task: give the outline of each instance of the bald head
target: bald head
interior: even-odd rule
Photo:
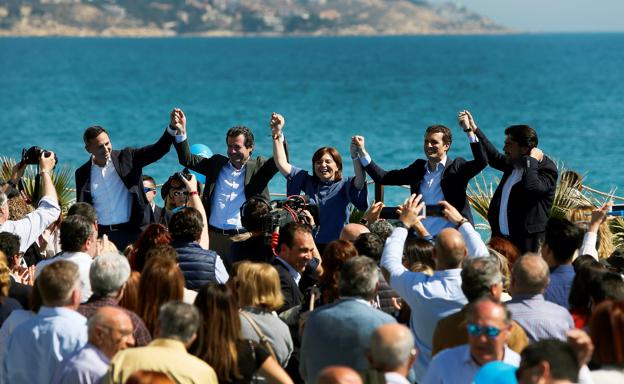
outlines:
[[[434,251],[434,255],[436,262],[436,269],[440,270],[458,268],[467,254],[467,249],[463,237],[460,232],[452,228],[445,228],[437,235]]]
[[[512,294],[541,294],[549,284],[549,270],[548,265],[541,255],[533,253],[527,253],[519,258],[515,263],[512,269],[512,275],[511,290]]]
[[[365,226],[361,224],[355,223],[349,223],[341,231],[339,239],[349,241],[353,243],[357,238],[360,235],[364,233],[370,233],[369,229]]]
[[[386,324],[379,327],[375,330],[371,337],[370,350],[370,355],[371,365],[377,370],[384,372],[392,372],[404,369],[406,374],[416,356],[416,351],[414,345],[414,339],[410,329],[401,324],[394,323],[392,324]]]
[[[328,366],[321,371],[316,381],[316,384],[362,384],[362,380],[360,376],[356,371],[351,368],[344,366]]]
[[[98,309],[96,313],[89,319],[88,324],[89,342],[94,345],[111,359],[118,351],[134,346],[133,329],[133,325],[131,319],[123,309],[109,306],[105,306]]]

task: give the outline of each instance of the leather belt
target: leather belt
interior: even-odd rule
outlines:
[[[224,229],[216,227],[209,225],[209,230],[226,236],[233,236],[246,233],[248,232],[247,230],[243,228],[237,229]]]

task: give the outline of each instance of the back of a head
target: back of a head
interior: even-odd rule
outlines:
[[[85,216],[79,215],[68,216],[61,224],[60,231],[60,241],[62,250],[66,252],[78,252],[83,251],[87,240],[93,236],[94,232],[93,223],[88,220]]]
[[[257,232],[262,230],[262,219],[270,210],[270,205],[263,197],[251,197],[240,207],[241,225],[250,232]]]
[[[500,271],[498,261],[491,257],[468,258],[464,264],[461,273],[462,283],[461,288],[468,301],[472,302],[484,296],[490,295],[492,285],[503,282],[503,277]]]
[[[97,221],[97,214],[94,207],[90,204],[83,202],[76,202],[68,209],[67,216],[71,216],[78,215],[82,216],[86,218],[94,225]]]
[[[58,260],[44,267],[37,278],[37,285],[44,305],[50,307],[60,307],[72,304],[71,299],[72,293],[75,289],[79,289],[80,278],[77,264],[64,260]]]
[[[589,293],[595,306],[605,300],[624,300],[624,280],[621,274],[615,272],[607,271],[600,274],[596,274],[589,282],[588,287]]]
[[[180,301],[171,301],[164,304],[160,307],[158,318],[159,328],[159,338],[168,338],[177,340],[187,344],[193,337],[197,332],[200,323],[200,316],[198,310],[192,305],[184,303]]]
[[[544,260],[540,254],[528,253],[519,258],[514,265],[512,269],[512,294],[539,294],[543,292],[549,283],[549,271],[547,263]]]
[[[568,344],[562,341],[553,339],[548,340],[541,340],[528,345],[521,353],[521,362],[517,374],[518,378],[523,377],[525,371],[536,367],[543,362],[547,362],[550,368],[550,380],[568,380],[574,383],[578,382],[580,366],[574,351]]]
[[[171,217],[168,225],[173,241],[182,242],[190,242],[197,241],[201,235],[203,227],[203,223],[201,213],[196,209],[192,207],[186,207],[186,208],[176,213]]]
[[[538,146],[538,137],[536,131],[531,127],[527,125],[514,125],[507,127],[504,133],[512,137],[511,138],[521,146],[527,147],[531,149]]]
[[[265,309],[271,311],[279,309],[283,305],[284,299],[281,289],[279,277],[277,270],[269,264],[265,263],[255,263],[244,261],[236,265],[236,278],[237,293],[240,307],[244,307],[248,306]]]
[[[370,353],[371,365],[377,370],[384,372],[391,372],[406,365],[412,357],[414,357],[416,352],[414,342],[414,338],[410,330],[405,325],[393,323],[395,324],[386,324],[379,327],[373,332],[370,342]]]
[[[368,228],[362,224],[356,223],[350,223],[345,225],[341,231],[339,239],[344,240],[351,242],[355,241],[356,238],[362,234],[370,232]]]
[[[513,265],[520,255],[519,249],[512,243],[508,240],[502,237],[497,236],[493,236],[488,243],[488,247],[498,252],[504,256],[508,261],[510,265]]]
[[[123,256],[116,252],[109,252],[100,255],[93,260],[90,268],[89,277],[92,291],[94,295],[101,297],[115,296],[124,285],[129,278],[131,270],[127,259]]]
[[[340,273],[339,288],[339,294],[343,297],[358,297],[367,300],[373,299],[375,295],[379,277],[377,264],[371,258],[364,256],[356,256],[346,261]]]
[[[184,277],[176,262],[168,258],[160,257],[155,257],[148,260],[140,276],[138,294],[138,313],[145,323],[150,332],[156,331],[156,326],[158,311],[161,305],[172,300],[182,300],[184,292]]]
[[[8,267],[11,268],[13,267],[13,257],[18,254],[19,250],[20,242],[20,237],[12,233],[6,232],[0,232],[0,250],[6,257]]]
[[[357,237],[353,244],[357,250],[359,255],[363,256],[367,256],[378,262],[380,261],[384,246],[383,240],[376,234],[371,232],[372,233],[363,233]]]
[[[589,325],[592,341],[594,345],[593,360],[597,363],[602,365],[621,366],[624,362],[624,301],[605,300],[594,308],[592,314]]]
[[[412,237],[408,237],[405,242],[403,252],[404,259],[406,259],[408,264],[408,269],[411,269],[416,263],[430,267],[432,270],[435,269],[435,263],[433,256],[434,245],[430,242],[421,238]]]
[[[451,228],[445,228],[437,236],[434,248],[436,260],[436,265],[437,269],[448,269],[459,268],[466,255],[467,251],[463,237],[459,231]]]
[[[585,310],[590,308],[591,298],[589,287],[590,283],[601,276],[603,274],[607,272],[605,267],[591,256],[587,256],[588,260],[578,262],[581,257],[577,258],[574,263],[575,274],[572,283],[570,290],[568,301],[570,309],[580,309]]]
[[[578,226],[566,219],[560,218],[550,218],[547,222],[545,230],[545,243],[552,252],[556,262],[561,263],[565,263],[570,261],[574,255],[577,249],[581,246],[582,238],[582,233]]]
[[[360,376],[356,371],[349,367],[343,366],[328,366],[323,369],[319,374],[316,380],[316,384],[362,384],[362,380]]]
[[[393,233],[394,227],[388,220],[383,219],[379,219],[367,225],[370,231],[370,232],[378,236],[381,240],[384,245],[388,237]]]

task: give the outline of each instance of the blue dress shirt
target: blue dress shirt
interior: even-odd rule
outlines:
[[[18,326],[10,336],[5,357],[2,377],[6,383],[49,383],[56,369],[64,359],[73,354],[87,343],[87,319],[76,311],[62,307],[50,307],[42,306],[36,316]]]
[[[91,343],[87,343],[83,348],[62,362],[53,377],[51,384],[94,384],[99,383],[101,378],[105,376],[111,360],[101,351]]]
[[[573,265],[561,265],[550,269],[550,282],[544,293],[544,298],[549,301],[559,305],[569,310],[569,304],[568,300],[572,285],[573,280],[575,276],[575,271]]]

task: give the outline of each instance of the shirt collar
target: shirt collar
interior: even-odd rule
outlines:
[[[112,164],[112,157],[110,157],[108,158],[104,167],[101,167],[95,163],[94,158],[94,156],[91,156],[91,162],[92,166],[96,166],[100,168],[107,168],[111,166]]]
[[[298,285],[300,278],[301,280],[301,274],[287,262],[285,260],[278,256],[276,256],[276,259],[280,260],[280,261],[287,269],[289,273]]]
[[[242,172],[244,171],[246,167],[246,163],[242,165],[240,169],[236,169],[236,167],[230,162],[232,161],[228,161],[227,165],[230,172]]]
[[[348,296],[342,296],[341,295],[340,300],[352,300],[366,305],[370,307],[372,307],[370,301],[364,300],[364,299],[360,297]]]
[[[426,172],[435,172],[439,170],[441,166],[441,168],[443,171],[445,167],[448,159],[448,156],[445,155],[441,160],[440,162],[436,163],[436,167],[435,167],[434,171],[430,171],[429,168],[429,163],[428,159],[425,163],[425,168]]]
[[[467,364],[473,364],[478,367],[482,366],[475,360],[473,358],[471,354],[470,345],[468,344],[467,343],[467,347],[463,356],[463,362]],[[502,359],[499,361],[504,362],[506,362],[505,359],[508,355],[510,350],[507,345],[504,345],[504,353]]]

